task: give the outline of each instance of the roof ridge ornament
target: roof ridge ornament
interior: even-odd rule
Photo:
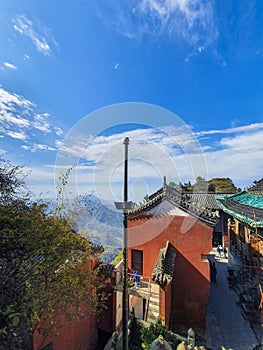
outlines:
[[[166,176],[164,176],[163,181],[163,188],[165,194],[167,187],[167,185]]]

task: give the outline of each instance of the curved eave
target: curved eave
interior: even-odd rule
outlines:
[[[220,199],[216,199],[217,202],[221,209],[228,214],[241,221],[248,224],[252,227],[263,227],[263,221],[256,221],[252,219],[227,208],[220,202]]]
[[[145,203],[133,209],[128,211],[128,214],[129,218],[134,218],[144,216],[153,216],[153,214],[146,214],[147,211],[149,211],[158,205],[164,197],[164,195],[163,193],[159,193],[157,196]]]
[[[202,216],[202,213],[195,212],[187,208],[186,208],[174,201],[170,197],[163,193],[161,193],[155,198],[154,199],[150,205],[148,202],[141,206],[128,212],[128,215],[130,220],[134,220],[147,217],[148,218],[166,215],[169,215],[169,213],[148,213],[147,215],[147,212],[155,207],[159,204],[165,199],[166,200],[177,208],[181,210],[195,218],[202,223],[207,225],[211,227],[213,227],[217,224],[218,220],[218,218],[212,217],[210,219],[204,216]]]

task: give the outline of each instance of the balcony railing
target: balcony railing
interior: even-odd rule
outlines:
[[[150,277],[147,277],[143,275],[132,273],[128,273],[128,290],[129,294],[133,294],[132,291],[139,290],[141,290],[139,294],[146,293],[148,293],[147,294],[151,292],[151,281]],[[116,290],[120,291],[122,290],[123,280],[123,263],[121,260],[115,267],[115,272]]]

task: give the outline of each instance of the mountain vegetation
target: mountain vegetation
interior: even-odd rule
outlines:
[[[67,218],[72,222],[72,226],[81,233],[81,235],[96,244],[104,246],[104,251],[101,256],[101,260],[105,262],[111,262],[119,253],[123,245],[122,238],[123,233],[122,224],[122,213],[118,212],[113,208],[111,203],[102,202],[99,198],[92,194],[83,194],[77,198],[75,202],[67,205],[67,207],[72,207],[71,213],[66,213]]]
[[[52,214],[47,211],[47,204],[31,200],[30,194],[23,190],[23,177],[21,168],[13,166],[0,158],[0,286],[1,290],[0,307],[0,350],[27,350],[32,349],[32,339],[34,334],[39,331],[43,339],[56,331],[59,326],[59,316],[63,315],[69,319],[83,317],[87,311],[98,311],[98,298],[103,299],[103,294],[99,295],[102,285],[100,277],[92,267],[92,262],[101,251],[73,230],[65,217]]]
[[[190,181],[185,183],[184,184],[180,183],[178,185],[173,182],[170,182],[169,186],[176,188],[178,188],[183,191],[196,192],[203,192],[205,191],[219,193],[224,193],[228,194],[233,193],[240,191],[240,188],[237,188],[234,184],[231,178],[227,177],[228,178],[213,178],[209,180],[205,180],[202,176],[198,176],[194,184],[190,184],[192,183]]]
[[[81,231],[82,235],[90,240],[94,243],[103,245],[104,249],[104,253],[101,255],[101,259],[105,262],[111,262],[119,253],[123,244],[122,239],[122,214],[111,208],[111,203],[102,203],[99,198],[92,194],[83,194],[78,199],[78,204],[75,206],[73,219],[70,220],[76,228],[76,230]],[[239,190],[230,178],[213,178],[209,180],[206,180],[200,176],[198,176],[192,185],[190,181],[184,184],[180,183],[178,185],[173,182],[170,182],[170,186],[178,188],[183,191],[196,192],[201,192],[206,191],[220,193],[234,193]],[[148,200],[149,196],[145,195],[144,201]]]

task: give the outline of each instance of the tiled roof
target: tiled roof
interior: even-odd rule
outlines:
[[[249,193],[258,194],[262,196],[263,194],[263,177],[261,180],[257,181],[255,181],[253,186],[249,187],[246,191]]]
[[[112,276],[115,268],[116,267],[112,264],[101,262],[99,262],[95,268],[98,269],[99,273],[104,276]]]
[[[129,218],[134,218],[146,215],[154,208],[155,208],[159,205],[166,200],[172,205],[167,205],[162,207],[162,212],[156,211],[156,214],[164,214],[168,213],[171,208],[178,208],[186,212],[195,217],[201,221],[207,224],[212,226],[216,224],[218,220],[218,213],[219,207],[215,199],[215,193],[209,192],[203,192],[197,193],[193,192],[183,192],[176,188],[165,185],[164,186],[148,197],[146,201],[138,206],[135,206],[129,213]]]
[[[224,212],[225,212],[243,222],[247,222],[250,225],[254,227],[263,227],[263,195],[253,194],[250,190],[246,190],[233,195],[223,196],[217,196],[217,202]]]
[[[175,264],[176,250],[171,244],[168,240],[165,248],[161,248],[152,274],[152,280],[163,288],[171,283],[173,276],[174,268]]]

